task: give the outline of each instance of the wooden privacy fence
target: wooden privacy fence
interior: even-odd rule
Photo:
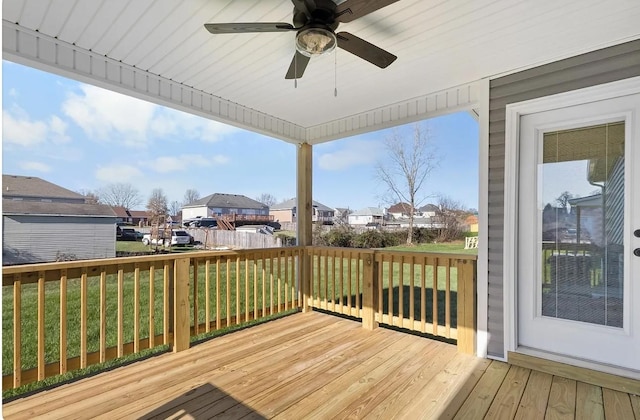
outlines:
[[[475,255],[430,254],[359,249],[312,247],[289,247],[235,251],[200,252],[14,266],[3,268],[3,390],[161,346],[169,346],[175,351],[188,349],[192,337],[298,308],[316,308],[360,318],[365,328],[372,329],[379,323],[458,340],[459,351],[475,353]]]
[[[212,248],[218,246],[225,246],[244,249],[256,249],[282,247],[282,240],[276,236],[250,232],[223,230],[203,228],[197,228],[195,229],[186,229],[193,236],[195,240],[200,242],[208,248]]]

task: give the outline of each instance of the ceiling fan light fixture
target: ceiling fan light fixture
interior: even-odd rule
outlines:
[[[331,52],[335,49],[337,42],[335,34],[331,31],[323,28],[307,28],[298,32],[296,36],[296,50],[307,57],[311,57]]]

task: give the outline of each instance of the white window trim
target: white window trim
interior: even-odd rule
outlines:
[[[640,93],[640,77],[636,77],[618,81],[507,105],[506,110],[505,145],[505,178],[504,216],[503,263],[503,297],[504,329],[505,334],[504,345],[504,354],[506,359],[508,352],[515,352],[518,348],[517,331],[517,282],[518,204],[519,144],[520,118],[525,115],[615,98],[622,96]]]

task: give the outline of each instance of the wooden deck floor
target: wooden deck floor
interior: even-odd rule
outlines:
[[[561,378],[515,366],[459,354],[455,346],[382,328],[371,332],[363,330],[360,323],[315,312],[294,315],[209,341],[177,354],[166,354],[4,404],[3,413],[5,419],[62,418],[179,418],[183,419],[230,418],[332,419],[337,418],[424,418],[499,419],[588,418],[640,419],[640,397]]]

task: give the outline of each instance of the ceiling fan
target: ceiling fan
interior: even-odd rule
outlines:
[[[331,0],[291,0],[294,6],[293,15],[293,24],[273,22],[239,23],[205,23],[205,28],[212,34],[228,34],[264,32],[296,32],[296,51],[285,77],[287,79],[296,79],[301,78],[311,57],[316,56],[333,51],[337,46],[381,68],[385,68],[396,60],[396,56],[358,37],[347,32],[335,32],[340,23],[350,22],[400,0],[347,0],[337,5]]]

